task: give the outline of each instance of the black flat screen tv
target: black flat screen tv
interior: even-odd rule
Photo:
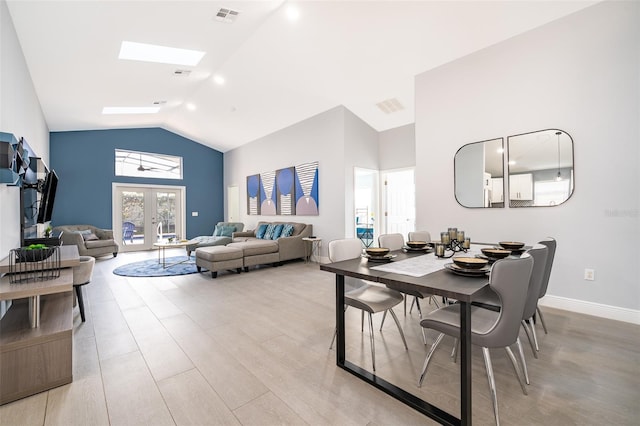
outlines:
[[[41,196],[38,213],[37,223],[43,223],[51,221],[52,214],[58,181],[58,177],[54,170],[47,173]]]

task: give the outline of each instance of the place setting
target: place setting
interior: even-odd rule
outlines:
[[[465,276],[478,277],[484,277],[490,270],[489,260],[476,257],[466,257],[460,256],[452,258],[452,263],[448,263],[444,265],[444,268],[456,274]]]
[[[389,248],[377,247],[372,247],[365,249],[365,254],[361,255],[366,259],[371,262],[385,263],[390,261],[398,255],[391,254]]]
[[[405,245],[401,248],[404,252],[408,252],[429,253],[433,251],[432,244],[425,241],[407,241]]]

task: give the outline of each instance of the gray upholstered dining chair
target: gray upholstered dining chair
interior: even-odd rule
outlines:
[[[95,258],[90,256],[80,256],[80,265],[73,267],[73,286],[75,290],[77,302],[80,312],[82,322],[85,322],[85,316],[84,303],[82,291],[82,287],[90,282],[92,278],[92,275],[95,263]]]
[[[545,245],[548,249],[547,261],[545,267],[544,276],[543,278],[539,296],[539,299],[543,298],[546,294],[547,289],[552,268],[556,250],[557,244],[556,240],[552,237],[548,237],[544,240],[539,243]],[[545,334],[548,334],[547,328],[544,319],[542,312],[537,304],[536,308],[537,316],[540,320]]]
[[[510,347],[515,343],[521,347],[518,335],[526,301],[529,283],[534,264],[534,258],[530,255],[525,253],[519,258],[509,258],[496,261],[492,266],[489,278],[489,286],[498,296],[502,302],[502,308],[500,312],[489,310],[476,306],[471,306],[471,344],[481,346],[490,390],[496,424],[499,425],[499,417],[495,381],[489,348],[504,348],[512,364],[524,395],[527,393],[517,361]],[[422,385],[424,379],[433,354],[445,335],[457,337],[460,335],[460,304],[452,304],[436,310],[426,315],[421,322],[422,327],[435,330],[440,332],[427,355],[418,380],[418,387]]]
[[[350,306],[361,310],[361,330],[363,332],[364,312],[368,312],[368,318],[373,369],[375,372],[375,347],[372,314],[380,312],[390,313],[396,324],[406,349],[408,349],[404,334],[399,321],[392,308],[402,302],[403,298],[401,292],[384,287],[369,284],[365,281],[351,277],[345,277],[345,310]],[[332,240],[328,246],[329,259],[332,263],[361,257],[362,251],[362,244],[360,240],[355,238]],[[337,333],[337,327],[330,346],[332,349]]]
[[[424,241],[428,243],[431,242],[431,236],[429,232],[427,231],[413,231],[408,233],[408,241]]]
[[[386,247],[393,251],[396,250],[401,250],[405,245],[403,234],[397,233],[393,233],[391,234],[381,234],[378,239],[379,247]],[[439,305],[436,299],[433,295],[416,290],[412,291],[408,291],[404,289],[401,290],[390,285],[389,287],[413,297],[410,313],[413,306],[415,304],[418,310],[419,318],[422,318],[422,310],[419,301],[419,299],[429,298],[430,301],[433,301],[437,308]],[[427,344],[426,334],[422,328],[423,343]],[[404,298],[404,313],[406,317],[406,298]],[[386,314],[382,321],[383,325],[386,318]],[[428,241],[430,242],[430,236]],[[419,241],[425,241],[424,239]]]

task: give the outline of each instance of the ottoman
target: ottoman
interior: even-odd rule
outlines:
[[[245,273],[249,267],[262,264],[279,264],[279,247],[277,241],[267,240],[250,240],[250,241],[230,243],[225,247],[231,247],[243,250],[244,264]]]
[[[203,267],[211,271],[212,278],[217,278],[217,272],[222,270],[231,269],[236,269],[236,273],[240,273],[243,266],[243,249],[225,246],[211,246],[207,247],[197,248],[195,252],[196,258],[196,265],[198,272],[201,272],[201,268]]]

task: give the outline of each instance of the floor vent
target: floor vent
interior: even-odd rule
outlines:
[[[387,114],[390,114],[395,112],[400,111],[405,109],[403,105],[399,101],[399,100],[395,98],[391,98],[378,103],[376,105],[381,111]]]

